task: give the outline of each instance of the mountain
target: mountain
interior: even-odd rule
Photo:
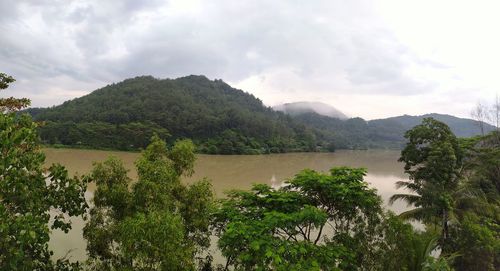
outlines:
[[[233,88],[221,80],[210,80],[203,76],[192,75],[175,79],[157,79],[150,76],[141,76],[106,86],[82,97],[67,101],[60,105],[48,108],[33,108],[27,110],[37,122],[42,120],[45,124],[39,128],[40,136],[44,144],[58,144],[90,148],[103,148],[125,150],[137,150],[146,146],[151,136],[156,133],[171,143],[176,140],[186,138],[192,139],[197,146],[199,152],[216,154],[247,154],[344,149],[390,148],[399,149],[405,144],[404,133],[419,123],[426,117],[433,117],[448,124],[458,136],[467,137],[480,134],[479,128],[475,121],[446,115],[434,114],[419,116],[403,116],[367,121],[360,118],[347,118],[341,112],[325,104],[306,102],[287,104],[283,107],[286,114],[265,106],[262,101],[250,94],[238,89]],[[492,126],[486,124],[486,131],[493,130]]]
[[[360,118],[353,118],[345,120],[341,120],[320,115],[316,113],[304,113],[295,116],[294,119],[305,124],[309,127],[317,131],[317,140],[332,143],[334,148],[345,149],[356,149],[385,148],[398,149],[403,147],[405,143],[404,135],[406,131],[421,123],[424,118],[431,117],[443,122],[447,124],[454,133],[459,137],[469,137],[482,134],[476,121],[442,114],[428,114],[420,116],[411,116],[407,115],[375,120],[366,121]],[[485,123],[485,132],[490,132],[496,129],[494,127]]]
[[[273,107],[274,110],[283,112],[290,115],[295,116],[307,113],[317,113],[317,114],[329,117],[336,118],[344,120],[349,118],[345,114],[340,111],[332,106],[324,103],[318,102],[307,102],[302,102],[287,103],[279,105]]]
[[[431,117],[447,124],[455,134],[456,136],[461,137],[469,137],[479,135],[481,131],[477,121],[470,119],[463,118],[459,118],[454,116],[443,114],[432,113],[419,116],[414,116],[406,115],[375,120],[369,121],[372,123],[377,123],[377,125],[386,126],[392,126],[397,129],[396,126],[400,129],[407,130],[421,123],[423,119]],[[484,123],[484,132],[488,133],[496,129],[491,125]]]
[[[103,87],[85,96],[68,101],[58,106],[47,108],[36,108],[28,110],[37,121],[45,121],[45,125],[39,129],[42,141],[48,144],[58,144],[97,148],[108,148],[126,150],[132,150],[145,147],[154,132],[172,142],[177,139],[190,138],[199,146],[200,152],[230,154],[300,151],[313,151],[316,146],[313,132],[303,124],[293,120],[291,117],[267,107],[258,99],[252,95],[233,88],[221,80],[210,80],[203,76],[191,76],[174,79],[156,79],[150,76],[137,77]]]

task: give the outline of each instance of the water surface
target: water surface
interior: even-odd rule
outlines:
[[[342,151],[332,153],[301,153],[258,155],[198,155],[193,176],[183,179],[187,184],[205,177],[211,180],[215,191],[219,197],[224,195],[224,191],[232,189],[249,189],[253,183],[267,183],[271,185],[280,185],[282,181],[292,177],[302,169],[308,168],[320,171],[328,171],[331,167],[338,166],[364,167],[369,171],[365,179],[372,187],[376,188],[386,204],[389,197],[396,192],[394,185],[396,181],[405,179],[402,164],[397,162],[399,151],[381,150],[355,151]],[[134,161],[139,157],[140,153],[88,150],[64,149],[45,149],[46,159],[46,164],[60,163],[67,167],[70,174],[86,174],[91,170],[93,161],[102,161],[112,154],[123,160],[125,167],[130,170],[128,175],[135,180],[137,176],[134,166]],[[75,218],[73,228],[68,235],[58,231],[53,232],[50,244],[55,253],[55,257],[61,257],[71,250],[69,254],[72,260],[85,260],[85,242],[82,236],[83,221]],[[406,209],[406,205],[399,202],[388,208],[398,213]],[[90,200],[95,187],[92,183],[86,195]]]

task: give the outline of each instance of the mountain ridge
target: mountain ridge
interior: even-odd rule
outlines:
[[[420,122],[424,116],[412,116],[406,115],[367,121],[360,118],[339,119],[320,115],[315,112],[306,112],[292,116],[274,110],[264,105],[261,100],[251,94],[232,87],[220,79],[210,80],[206,76],[192,75],[173,79],[158,79],[151,76],[143,76],[131,78],[98,89],[84,96],[67,101],[60,105],[47,108],[34,108],[27,110],[35,120],[47,122],[40,129],[40,137],[45,144],[58,144],[96,148],[106,148],[128,150],[143,148],[155,132],[171,142],[185,137],[192,139],[203,153],[238,154],[248,154],[303,151],[316,151],[340,149],[399,148],[404,144],[403,133]],[[473,120],[457,118],[450,115],[430,114],[446,123],[460,136],[469,136],[479,134],[479,129]]]
[[[199,146],[200,152],[230,154],[300,151],[310,151],[314,150],[313,133],[303,125],[294,121],[289,117],[264,106],[261,100],[252,95],[230,86],[221,80],[210,80],[204,76],[191,75],[174,79],[158,79],[151,76],[141,76],[108,85],[82,97],[69,100],[58,106],[42,109],[29,109],[35,120],[46,121],[46,125],[40,128],[40,134],[43,142],[47,144],[79,145],[94,148],[113,148],[125,150],[143,148],[153,133],[161,134],[163,138],[173,141],[184,138],[190,138]]]

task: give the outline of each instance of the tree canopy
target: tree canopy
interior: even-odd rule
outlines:
[[[84,229],[84,236],[88,242],[87,249],[92,267],[97,270],[194,270],[197,265],[196,260],[209,245],[209,226],[213,205],[213,194],[211,185],[206,179],[187,186],[180,183],[181,175],[192,173],[194,162],[194,145],[189,141],[178,141],[170,150],[164,141],[155,135],[136,163],[138,180],[130,180],[121,161],[113,157],[101,163],[96,163],[89,177],[97,186],[93,200],[94,206],[89,213],[91,217]]]
[[[309,170],[305,170],[299,173],[282,187],[274,188],[263,184],[255,185],[251,191],[233,191],[227,194],[228,198],[221,200],[221,206],[216,216],[215,230],[220,238],[219,246],[229,265],[242,270],[320,270],[344,270],[367,264],[372,260],[371,245],[377,240],[375,230],[381,222],[382,213],[381,202],[374,189],[369,189],[363,178],[365,170],[344,167],[332,169],[329,175]]]
[[[400,160],[405,163],[405,172],[409,174],[410,180],[397,183],[400,187],[404,187],[410,190],[413,194],[397,194],[392,197],[391,201],[403,199],[416,208],[403,213],[400,217],[416,219],[424,223],[428,229],[437,228],[441,230],[439,246],[443,257],[454,258],[452,266],[458,270],[497,270],[500,265],[500,222],[499,215],[500,148],[498,131],[485,136],[462,140],[458,140],[447,125],[433,119],[425,119],[422,124],[415,127],[407,132],[408,143],[402,152]]]
[[[28,114],[16,115],[16,111],[27,105],[30,100],[24,99],[7,98],[0,100],[0,242],[0,270],[59,270],[77,268],[76,264],[71,264],[65,259],[52,260],[52,253],[48,247],[51,230],[59,229],[67,233],[72,226],[68,217],[85,215],[87,206],[84,196],[86,189],[86,182],[76,177],[70,177],[66,169],[57,163],[48,168],[44,167],[45,156],[40,148],[36,125]],[[5,89],[15,79],[0,73],[0,88]]]

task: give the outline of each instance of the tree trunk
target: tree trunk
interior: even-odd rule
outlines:
[[[443,210],[442,219],[442,248],[444,251],[444,247],[449,236],[448,219],[449,215],[447,210]]]

